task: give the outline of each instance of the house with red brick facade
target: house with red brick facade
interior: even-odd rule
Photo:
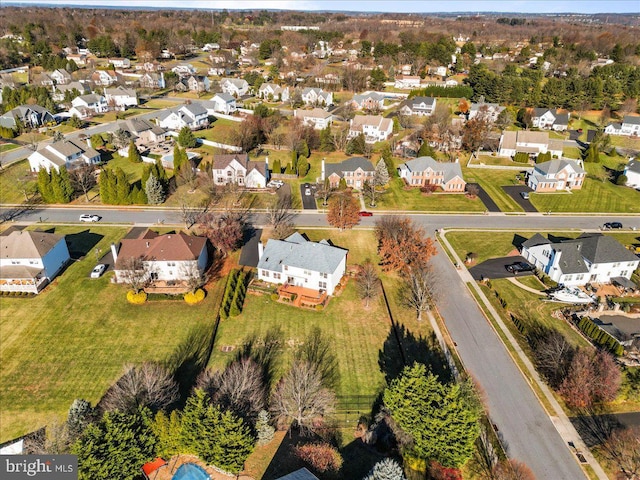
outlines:
[[[536,165],[532,173],[529,174],[527,182],[528,186],[536,192],[554,192],[560,190],[576,190],[581,189],[586,176],[586,172],[582,167],[581,162],[576,160],[562,159],[555,159],[550,161],[541,163]]]
[[[409,161],[400,165],[398,169],[400,177],[405,180],[406,184],[410,186],[421,187],[427,185],[435,185],[441,187],[444,192],[457,192],[461,193],[465,191],[466,183],[463,178],[461,168],[459,163],[447,163],[439,162],[428,156],[423,156]]]
[[[375,173],[375,168],[370,161],[362,157],[352,157],[340,163],[325,163],[322,159],[321,178],[323,182],[328,179],[332,188],[338,188],[341,178],[344,178],[347,186],[357,189],[363,188],[366,181],[371,181]]]

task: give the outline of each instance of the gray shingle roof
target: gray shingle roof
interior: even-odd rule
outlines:
[[[283,272],[283,264],[291,267],[300,268],[322,273],[332,274],[347,255],[347,250],[329,245],[326,241],[316,242],[307,241],[300,233],[295,233],[284,240],[278,240],[270,239],[267,243],[256,268],[272,271]]]
[[[636,125],[640,125],[640,116],[632,116],[628,115],[623,117],[623,123],[627,124]]]
[[[633,160],[628,163],[626,168],[628,172],[629,171],[634,172],[640,174],[640,160]]]
[[[452,163],[438,162],[429,156],[423,156],[409,161],[399,166],[400,169],[406,169],[412,172],[422,172],[428,169],[435,171],[443,171],[443,180],[447,182],[457,176],[463,179],[462,171],[459,163]]]
[[[554,159],[547,162],[540,163],[535,165],[535,170],[544,174],[545,175],[554,175],[569,165],[577,173],[585,173],[585,170],[575,161],[563,159]]]
[[[351,157],[339,163],[325,163],[325,179],[334,173],[343,178],[343,172],[351,172],[355,171],[359,168],[366,172],[371,172],[375,171],[375,168],[369,160],[362,157]]]

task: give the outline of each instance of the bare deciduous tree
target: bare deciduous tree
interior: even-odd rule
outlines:
[[[270,224],[274,230],[275,237],[279,239],[285,238],[292,234],[295,230],[293,222],[292,202],[292,198],[290,194],[279,195],[275,203],[271,205],[267,208],[267,216]]]
[[[181,274],[182,278],[184,278],[187,285],[191,291],[194,291],[206,282],[206,278],[203,272],[201,271],[196,262],[189,262],[180,266]]]
[[[61,423],[55,420],[47,424],[45,429],[37,434],[29,437],[24,441],[24,452],[32,455],[43,455],[68,454],[74,439],[70,434],[68,426],[66,422]]]
[[[544,337],[538,341],[533,342],[533,348],[537,368],[553,388],[558,388],[568,373],[570,363],[576,350],[569,344],[564,336],[556,330],[551,330]]]
[[[510,459],[508,460],[504,460],[498,464],[494,469],[493,478],[496,480],[535,480],[535,476],[531,470],[526,464],[514,459]]]
[[[121,265],[119,278],[123,280],[123,282],[131,286],[131,287],[136,293],[149,284],[151,277],[151,273],[147,264],[142,256],[132,257],[123,259],[119,259],[119,264]]]
[[[373,262],[368,258],[361,266],[359,271],[356,276],[356,285],[359,297],[364,301],[365,308],[369,308],[369,302],[380,294],[380,282],[379,277]]]
[[[245,213],[233,210],[227,210],[221,213],[208,213],[201,218],[201,225],[204,230],[206,235],[213,246],[217,248],[223,256],[225,256],[239,247],[242,241],[246,222]]]
[[[332,129],[331,134],[331,139],[333,143],[335,150],[344,152],[349,141],[348,134],[348,128],[340,128]]]
[[[400,299],[402,304],[407,307],[413,309],[416,313],[418,322],[422,320],[422,314],[430,309],[434,299],[436,283],[435,275],[431,266],[427,263],[422,263],[413,264],[410,268],[403,270],[402,274],[403,284],[400,293]]]
[[[607,459],[614,463],[617,469],[621,472],[625,479],[636,480],[640,478],[640,427],[634,426],[635,427],[625,428],[614,432],[608,440],[601,447]]]
[[[335,191],[336,189],[331,186],[330,180],[327,177],[321,184],[320,181],[317,185],[316,194],[317,198],[322,199],[322,206],[326,207],[331,196]]]
[[[331,338],[323,334],[319,327],[314,327],[305,338],[304,341],[295,354],[295,359],[304,362],[308,362],[315,367],[320,375],[323,386],[330,388],[337,388],[340,378],[338,361],[333,348],[334,343]]]
[[[88,192],[94,187],[96,186],[97,182],[95,174],[95,166],[88,164],[84,164],[70,171],[72,183],[75,189],[82,191],[85,196],[86,201],[89,202]]]
[[[99,407],[105,411],[117,410],[128,413],[134,412],[140,406],[145,406],[154,411],[164,409],[172,405],[178,398],[178,385],[173,376],[167,369],[155,363],[147,362],[137,366],[126,366],[124,373],[116,383],[109,388],[99,403]]]
[[[186,227],[188,229],[200,221],[202,217],[206,214],[209,208],[209,202],[204,202],[196,203],[183,198],[180,202],[180,216]]]
[[[199,377],[196,385],[207,392],[214,402],[232,411],[243,418],[253,423],[257,417],[259,412],[265,408],[267,395],[263,377],[262,369],[252,358],[242,358],[231,363],[222,371],[213,372],[209,369],[205,370]]]
[[[303,433],[313,432],[317,421],[334,410],[335,398],[334,393],[323,385],[321,376],[316,367],[308,361],[295,361],[290,369],[279,382],[272,397],[271,409],[281,426],[287,426],[292,423]]]

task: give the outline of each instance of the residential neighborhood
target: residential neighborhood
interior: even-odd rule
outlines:
[[[127,5],[41,4],[19,0],[0,7],[0,384],[0,478],[13,478],[42,457],[79,480],[276,480],[281,479],[428,480],[635,479],[640,468],[635,449],[640,432],[640,54],[638,8],[631,2],[477,2],[472,5],[421,2],[259,5],[152,4],[134,0]]]

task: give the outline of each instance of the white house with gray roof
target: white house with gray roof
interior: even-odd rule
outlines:
[[[192,130],[197,130],[208,126],[208,114],[207,109],[197,102],[190,104],[186,104],[164,111],[158,118],[158,124],[162,127],[171,130],[179,130],[187,125]]]
[[[323,183],[328,178],[331,188],[338,188],[341,179],[344,179],[347,186],[353,188],[362,189],[367,181],[372,181],[375,174],[375,168],[370,160],[360,157],[351,157],[339,163],[326,163],[323,158],[321,168],[321,179]]]
[[[215,113],[230,114],[236,112],[237,109],[236,100],[231,94],[223,92],[217,93],[207,102],[203,102],[203,106],[207,109],[209,115],[213,115]]]
[[[384,96],[376,92],[370,92],[368,93],[358,94],[354,95],[352,99],[352,103],[354,107],[360,110],[382,110],[384,105]]]
[[[470,107],[467,115],[467,119],[470,120],[474,118],[479,116],[483,118],[487,119],[493,122],[497,121],[499,115],[506,107],[500,105],[496,103],[472,103]]]
[[[329,295],[332,295],[337,285],[341,280],[346,271],[346,262],[348,250],[331,245],[327,240],[312,242],[299,233],[295,233],[283,240],[270,239],[264,248],[259,244],[258,278],[268,283],[292,285],[325,292]]]
[[[69,112],[76,115],[80,118],[85,118],[90,115],[98,114],[107,112],[109,107],[107,100],[104,96],[97,94],[89,94],[83,95],[77,97],[72,100],[72,107]]]
[[[435,185],[442,188],[444,192],[464,192],[466,184],[463,178],[461,168],[459,163],[452,163],[438,162],[431,157],[427,156],[423,156],[409,161],[400,165],[398,171],[401,178],[405,180],[406,184],[410,186],[421,187],[427,185]]]
[[[384,117],[380,115],[357,115],[351,120],[348,135],[349,139],[356,137],[361,134],[364,134],[365,142],[370,144],[388,139],[393,134],[393,123],[392,119]]]
[[[69,251],[64,236],[38,231],[14,230],[9,233],[0,236],[0,291],[8,291],[37,293],[61,271],[64,266],[70,259]]]
[[[531,119],[532,121],[532,126],[542,129],[551,129],[555,131],[566,131],[568,127],[569,117],[569,113],[559,113],[556,109],[542,108],[534,108]]]
[[[626,185],[630,187],[636,188],[640,188],[640,160],[636,159],[633,159],[626,165],[624,170],[624,174],[627,178]]]
[[[417,96],[402,102],[399,109],[399,113],[403,115],[407,115],[428,116],[432,115],[436,107],[436,99],[432,97]]]
[[[58,171],[63,165],[68,171],[82,164],[94,165],[99,163],[101,159],[99,152],[81,142],[68,140],[67,139],[49,144],[33,153],[28,158],[31,172],[37,172],[43,168],[50,172],[52,168]]]
[[[133,89],[128,89],[121,86],[113,88],[105,88],[104,93],[108,104],[113,105],[115,109],[124,110],[128,107],[139,105],[136,91]]]
[[[29,128],[35,128],[40,127],[49,123],[55,123],[55,118],[47,109],[35,104],[33,105],[23,105],[16,107],[0,116],[0,126],[10,128],[17,128],[19,123],[23,126]]]
[[[304,125],[312,127],[317,130],[322,130],[332,123],[333,119],[333,115],[321,108],[315,108],[311,110],[302,110],[300,109],[294,110],[294,116],[301,119]]]
[[[640,116],[636,116],[626,115],[623,119],[622,123],[612,123],[606,126],[604,132],[611,135],[634,136],[640,136]]]
[[[240,97],[247,94],[249,90],[249,85],[247,81],[243,79],[231,78],[226,78],[221,80],[220,81],[220,86],[223,92],[227,93],[235,97]]]
[[[555,241],[545,238],[540,234],[536,234],[522,244],[522,256],[556,282],[569,286],[577,286],[589,283],[609,283],[618,276],[629,280],[640,263],[640,259],[611,236],[596,234],[586,234],[574,239]]]
[[[553,159],[553,160],[536,164],[534,170],[527,176],[527,185],[537,192],[552,192],[562,190],[577,190],[582,188],[586,176],[586,172],[582,166],[582,162],[578,160],[564,159]]]
[[[307,87],[302,90],[301,95],[302,101],[307,105],[329,105],[333,103],[333,96],[332,92],[328,92],[323,90],[324,89]]]

